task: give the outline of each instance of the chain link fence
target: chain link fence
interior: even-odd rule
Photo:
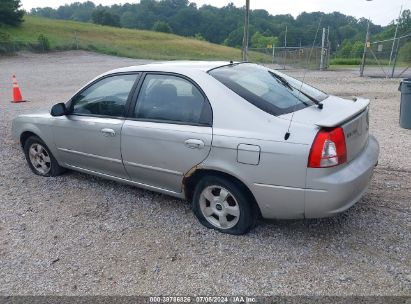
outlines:
[[[3,41],[0,40],[0,55],[7,55],[15,53],[19,51],[23,50],[38,51],[36,50],[40,47],[34,45],[34,43],[26,41],[11,41],[7,40]]]
[[[277,69],[289,69],[300,68],[316,70],[323,69],[327,69],[329,66],[329,53],[328,48],[316,47],[288,47],[254,48],[250,48],[249,57],[249,61],[262,63],[266,63],[268,62],[275,65]],[[266,55],[264,56],[265,62],[261,62],[254,54],[257,53]]]
[[[20,51],[28,51],[32,52],[41,53],[50,51],[50,46],[47,40],[31,41],[33,40],[24,40],[2,41],[0,39],[0,55],[10,55]],[[53,49],[58,50],[64,50],[79,49],[79,45],[76,43],[70,43],[66,44],[62,43],[61,44],[55,45]]]
[[[79,37],[77,32],[75,30],[71,39],[54,39],[51,43],[45,34],[40,34],[40,35],[31,39],[23,40],[18,40],[12,39],[9,35],[5,35],[0,32],[0,55],[10,55],[20,51],[25,51],[36,52],[41,53],[50,51],[51,49],[56,50],[69,50],[87,48],[93,49],[88,41],[84,39],[80,41]]]
[[[364,76],[372,77],[393,78],[404,78],[411,77],[411,32],[410,34],[399,37],[395,39],[390,39],[370,42],[367,46],[365,55],[364,72],[363,71]]]
[[[373,41],[368,44],[366,49],[363,75],[367,77],[400,78],[406,78],[411,77],[411,33],[394,39],[390,39],[379,41]],[[333,63],[335,54],[331,56],[327,47],[323,48],[318,46],[312,47],[280,47],[250,48],[248,53],[249,61],[264,64],[273,64],[276,69],[294,69],[299,68],[315,70],[321,70],[328,69],[330,65],[330,58]],[[46,52],[50,50],[50,44],[47,37],[40,35],[37,39],[29,40],[18,40],[0,39],[0,55],[6,55],[15,53],[24,50],[34,52]],[[87,41],[79,39],[77,33],[73,33],[73,38],[69,41],[53,42],[53,49],[58,50],[86,49],[109,53],[113,50],[108,50],[106,45],[92,44]],[[363,53],[360,49],[350,54],[348,59],[355,59],[357,65],[361,65],[361,60]]]
[[[33,42],[27,41],[0,41],[0,56],[1,54],[6,55],[8,55],[24,50],[32,52],[38,52],[36,53],[46,52],[50,49],[46,46],[40,43]]]

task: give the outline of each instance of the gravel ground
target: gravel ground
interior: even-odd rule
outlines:
[[[307,82],[333,94],[344,96],[360,95],[371,98],[371,131],[381,143],[381,158],[368,192],[360,202],[343,214],[330,219],[289,221],[264,221],[255,229],[245,236],[224,235],[202,227],[192,214],[188,203],[166,196],[74,172],[55,178],[42,178],[31,173],[17,144],[12,141],[10,132],[11,121],[16,115],[42,108],[50,108],[52,104],[67,100],[74,91],[91,78],[111,68],[143,63],[141,61],[77,51],[43,55],[23,53],[15,57],[0,59],[0,294],[7,295],[50,294],[61,295],[194,295],[231,295],[236,294],[261,295],[410,295],[411,281],[411,209],[411,130],[400,129],[398,125],[399,97],[398,80],[359,78],[354,71],[309,72],[306,77]],[[22,104],[10,104],[12,72],[16,74],[24,97],[32,102]],[[302,77],[302,71],[287,71],[291,76]]]

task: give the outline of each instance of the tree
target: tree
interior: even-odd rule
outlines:
[[[224,43],[225,45],[233,47],[239,47],[242,45],[243,37],[243,33],[244,29],[241,27],[240,27],[235,30],[231,32],[225,40]]]
[[[351,42],[345,39],[341,47],[338,52],[338,56],[345,58],[349,58],[351,57],[352,51],[353,46]]]
[[[398,54],[398,60],[401,62],[411,63],[411,41],[402,46]]]
[[[400,34],[406,34],[411,28],[411,10],[407,9],[403,11],[401,16],[398,21],[399,22],[399,26]]]
[[[198,33],[208,41],[236,47],[241,47],[243,36],[244,14],[244,7],[236,7],[232,2],[220,8],[210,5],[197,6],[189,0],[149,0],[131,1],[134,3],[116,4],[109,6],[96,6],[91,2],[79,2],[79,0],[72,0],[77,2],[54,9],[48,8],[37,8],[31,11],[31,14],[45,17],[86,21],[91,21],[95,23],[139,29],[169,31],[164,25],[168,24],[175,34],[192,37]],[[286,26],[287,30],[287,46],[311,46],[316,35],[319,22],[321,18],[321,25],[315,42],[317,46],[321,44],[322,27],[331,28],[329,37],[332,47],[336,48],[345,40],[350,41],[351,45],[357,41],[364,42],[368,19],[349,16],[336,12],[326,14],[322,12],[302,13],[295,18],[291,15],[271,15],[265,10],[257,9],[250,12],[250,37],[259,32],[251,45],[266,47],[265,37],[278,37],[278,46],[284,46]],[[382,40],[392,38],[396,27],[396,21],[388,26],[384,27],[370,23],[370,31],[373,40]],[[410,10],[405,10],[398,21],[400,25],[399,36],[411,29]],[[13,0],[0,0],[2,4]],[[158,20],[161,24],[155,24]],[[94,12],[94,19],[91,13]]]
[[[177,34],[185,36],[194,36],[198,31],[199,22],[200,18],[200,14],[197,9],[189,6],[178,11],[178,13],[171,18],[171,25],[175,32]]]
[[[364,42],[362,41],[356,41],[352,46],[351,57],[354,57],[359,58],[363,55],[364,49]]]
[[[136,28],[137,26],[137,21],[136,14],[130,11],[125,11],[121,16],[120,21],[122,26],[128,28]]]
[[[77,21],[86,22],[91,20],[91,14],[95,7],[94,3],[90,1],[86,1],[88,2],[80,3],[76,2],[71,5],[75,7],[72,14],[69,19],[71,19]]]
[[[156,21],[161,19],[157,17],[157,2],[153,0],[141,0],[139,4],[136,6],[136,10],[137,28],[144,29],[148,29],[146,30],[152,29],[153,26]]]
[[[167,33],[172,33],[172,30],[168,23],[163,21],[156,21],[153,26],[153,31]]]
[[[311,44],[316,34],[312,35],[310,30],[309,35],[305,34],[305,36],[301,30],[297,28],[292,26],[288,26],[287,31],[286,31],[285,27],[278,37],[280,42],[279,43],[280,46],[284,46],[285,42],[285,36],[287,39],[287,46],[299,46],[301,41],[301,44],[305,44],[303,41],[303,39],[311,42],[308,43]],[[306,28],[309,26],[305,27],[304,32],[308,32]]]
[[[338,31],[341,36],[344,37],[352,37],[356,35],[357,33],[357,31],[354,25],[349,24],[339,27]]]
[[[120,18],[118,15],[110,13],[110,12],[103,8],[98,8],[94,10],[93,9],[92,17],[91,15],[93,23],[104,25],[119,27],[120,27]]]
[[[406,43],[400,48],[399,53],[399,61],[402,62],[411,63],[411,42],[407,42],[409,43]]]
[[[69,5],[65,4],[67,5],[61,6],[57,9],[57,14],[59,19],[70,19],[73,14],[75,9],[73,5]]]
[[[30,12],[31,15],[34,15],[47,18],[53,18],[57,19],[58,17],[56,10],[50,7],[45,7],[43,8],[32,8]]]
[[[0,23],[16,26],[20,25],[23,21],[24,11],[19,9],[21,5],[20,0],[1,0],[0,3]]]
[[[41,34],[40,34],[37,39],[39,46],[42,51],[49,51],[50,49],[50,43],[48,39],[45,35]]]
[[[267,48],[267,46],[271,46],[279,44],[278,43],[278,39],[277,37],[269,36],[265,36],[261,34],[261,33],[257,31],[252,37],[251,40],[251,44],[253,48]]]

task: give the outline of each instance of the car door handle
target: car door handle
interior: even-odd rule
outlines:
[[[205,145],[203,141],[198,139],[189,139],[185,141],[185,145],[189,148],[194,149],[200,149],[204,148]]]
[[[101,129],[102,134],[105,136],[115,136],[116,134],[116,133],[113,129],[105,128],[103,129]]]

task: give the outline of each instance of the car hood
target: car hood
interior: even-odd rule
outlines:
[[[293,121],[304,124],[315,125],[321,127],[335,127],[341,125],[354,117],[366,109],[370,102],[368,99],[358,98],[354,101],[345,99],[335,96],[330,96],[322,101],[323,109],[320,109],[316,106],[308,107],[293,113],[289,113],[278,117],[288,120],[293,119]]]

